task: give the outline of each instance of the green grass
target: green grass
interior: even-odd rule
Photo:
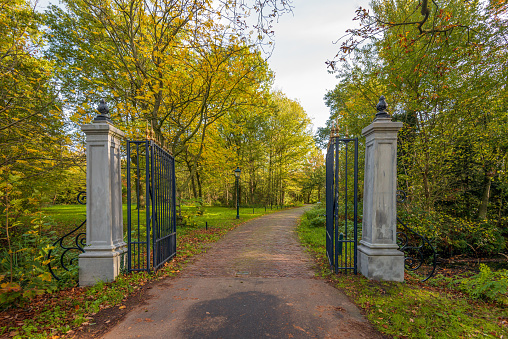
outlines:
[[[86,218],[86,206],[78,204],[73,204],[71,205],[56,205],[48,207],[42,209],[43,212],[48,214],[57,224],[68,225],[74,223],[80,222]]]
[[[208,226],[221,228],[237,224],[236,215],[236,208],[209,206],[205,206],[205,213],[202,215],[197,215],[197,207],[190,205],[181,206],[182,214],[189,221],[189,227],[193,228],[198,227],[205,227],[205,223],[208,222]],[[73,204],[71,205],[56,205],[43,208],[42,211],[50,216],[55,225],[61,228],[70,229],[73,225],[77,225],[86,219],[86,205]],[[279,211],[276,209],[271,210],[268,208],[265,213],[265,208],[240,208],[240,222],[252,219],[260,216],[264,214]],[[123,217],[124,227],[127,223],[127,205],[123,204]],[[144,208],[140,214],[141,222],[144,222],[146,216]],[[134,205],[131,212],[134,217],[136,213]]]
[[[197,215],[197,208],[193,206],[182,206],[182,215],[189,217],[191,221],[195,223],[197,227],[205,227],[205,223],[208,222],[208,226],[221,225],[221,227],[228,225],[232,225],[236,223],[236,208],[209,206],[205,206],[205,213],[202,215]],[[263,208],[240,208],[239,211],[240,221],[245,221],[263,215],[267,213],[276,212],[276,210],[267,209],[267,211]]]
[[[415,280],[410,280],[403,283],[369,281],[361,275],[338,275],[337,277],[333,277],[337,287],[351,297],[357,305],[364,309],[369,320],[379,331],[396,337],[407,338],[457,338],[486,337],[497,338],[508,335],[508,329],[502,325],[502,320],[508,318],[508,311],[499,305],[471,299],[461,294],[421,285]]]
[[[304,215],[298,229],[299,236],[303,244],[314,254],[321,269],[320,274],[334,283],[335,286],[343,291],[359,306],[364,310],[369,321],[381,332],[399,338],[473,338],[478,337],[495,338],[508,337],[508,310],[503,304],[474,299],[456,289],[450,289],[448,285],[424,283],[406,274],[406,279],[405,283],[371,281],[361,275],[345,274],[332,275],[327,262],[325,248],[325,232],[324,227],[311,227],[309,222]]]

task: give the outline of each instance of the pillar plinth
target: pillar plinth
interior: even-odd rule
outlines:
[[[364,194],[362,238],[358,247],[358,267],[360,272],[369,279],[393,281],[404,281],[404,254],[399,251],[396,242],[396,228],[397,224],[396,213],[396,195],[397,183],[396,179],[397,143],[397,133],[404,125],[400,122],[392,122],[390,118],[378,117],[375,121],[362,130],[362,135],[366,137],[365,166]]]
[[[123,239],[123,224],[122,201],[120,143],[125,134],[106,121],[96,120],[94,123],[83,125],[81,129],[86,135],[87,179],[87,212],[86,243],[85,252],[79,256],[79,282],[81,286],[93,285],[98,281],[111,282],[120,274],[120,263],[123,253],[126,249],[126,245]]]

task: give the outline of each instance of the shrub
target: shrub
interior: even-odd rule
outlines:
[[[451,216],[445,213],[433,211],[426,212],[416,207],[412,207],[409,211],[399,209],[398,215],[406,224],[417,232],[427,237],[442,255],[463,254],[463,253],[477,255],[491,255],[501,252],[506,246],[505,240],[497,226],[497,222],[493,220],[475,221]]]
[[[49,262],[47,256],[52,244],[54,241],[53,232],[49,231],[51,225],[42,213],[38,213],[32,219],[30,225],[21,236],[10,238],[10,248],[4,248],[0,255],[0,267],[3,273],[0,276],[0,307],[5,308],[11,305],[22,303],[33,298],[37,295],[48,292],[52,292],[58,289],[59,283],[53,279],[46,266]]]
[[[501,270],[494,272],[485,264],[480,264],[480,273],[471,277],[458,280],[459,288],[464,292],[477,299],[483,299],[496,301],[501,303],[508,304],[508,270]]]
[[[304,218],[305,222],[311,227],[323,227],[325,226],[326,218],[326,211],[324,208],[318,207],[314,207],[314,208],[306,212]]]

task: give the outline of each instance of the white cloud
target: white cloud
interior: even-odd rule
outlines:
[[[324,125],[329,115],[329,109],[325,106],[323,98],[327,91],[333,89],[337,81],[333,75],[328,73],[325,62],[332,59],[338,51],[340,44],[334,44],[335,41],[344,35],[346,30],[356,26],[357,22],[352,21],[355,15],[355,10],[360,6],[366,7],[369,1],[363,0],[352,1],[344,0],[319,0],[315,1],[303,0],[293,0],[294,9],[293,14],[285,14],[275,26],[275,49],[268,62],[271,68],[276,73],[275,86],[291,98],[298,99],[307,113],[313,120],[316,128]]]

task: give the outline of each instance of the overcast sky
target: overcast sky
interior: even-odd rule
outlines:
[[[275,25],[275,50],[268,61],[271,69],[275,72],[275,88],[282,90],[290,99],[296,99],[300,102],[307,113],[313,120],[314,128],[323,127],[329,116],[329,109],[325,106],[323,98],[327,91],[333,89],[337,81],[333,74],[328,74],[325,62],[332,59],[338,51],[340,44],[333,44],[336,40],[344,35],[347,29],[357,26],[357,22],[352,21],[355,15],[355,11],[359,6],[367,7],[369,0],[293,0],[293,14],[287,14],[280,18],[279,23]]]
[[[328,74],[325,62],[332,59],[339,49],[340,44],[332,43],[343,36],[348,28],[356,27],[357,23],[352,21],[356,9],[360,6],[367,7],[369,0],[293,0],[294,12],[283,15],[275,26],[275,47],[273,53],[268,61],[271,69],[275,72],[275,88],[285,93],[289,98],[298,100],[313,121],[314,129],[324,126],[329,114],[329,109],[325,106],[323,98],[327,91],[333,89],[337,81],[333,74]],[[39,8],[45,8],[48,3],[59,4],[59,0],[39,0]]]

